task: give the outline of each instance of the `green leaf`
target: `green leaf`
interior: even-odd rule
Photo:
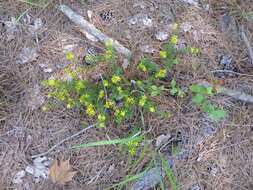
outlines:
[[[73,148],[82,148],[87,147],[98,146],[109,145],[113,144],[126,143],[133,141],[139,140],[141,138],[139,135],[138,137],[130,138],[117,139],[113,140],[106,141],[90,142],[92,143],[81,144],[76,146],[70,147]]]
[[[182,90],[178,88],[178,95],[179,97],[183,97],[185,94],[186,93]]]
[[[206,88],[206,90],[207,94],[212,96],[213,95],[212,88],[213,87],[210,87]]]
[[[170,91],[171,96],[172,95],[174,95],[178,92],[177,88],[172,88]]]
[[[193,102],[197,104],[201,104],[205,97],[203,95],[199,94],[197,94],[192,100]]]
[[[172,80],[171,83],[172,88],[175,88],[176,86],[176,81],[174,80]]]
[[[196,92],[194,93],[205,94],[206,92],[206,88],[200,85],[192,85],[189,87],[191,91]]]
[[[151,90],[151,96],[153,97],[158,95],[158,93],[159,95],[161,91],[164,90],[164,86],[156,87],[158,86],[152,85],[151,88],[152,92]]]
[[[159,111],[158,112],[159,114],[166,118],[169,118],[173,116],[172,114]]]
[[[222,92],[222,89],[220,88],[215,88],[217,94]]]
[[[210,118],[214,120],[214,121],[218,121],[218,120],[226,115],[226,112],[223,110],[216,110],[212,111],[212,112],[208,114]]]

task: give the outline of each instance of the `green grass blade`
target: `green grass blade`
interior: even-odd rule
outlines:
[[[42,8],[46,8],[44,7],[48,5],[47,4],[45,5],[38,3],[33,2],[28,0],[17,0],[17,1],[28,4],[34,6],[35,6]]]
[[[21,18],[31,10],[31,7],[27,9],[17,17],[16,22],[17,24],[19,22]]]
[[[167,162],[161,154],[160,156],[160,160],[161,158],[163,168],[165,172],[169,182],[172,190],[177,190],[177,185],[178,183],[176,178],[175,177],[173,172]]]
[[[137,140],[138,140],[142,137],[135,137],[133,138],[127,138],[119,139],[104,141],[93,142],[84,144],[81,144],[76,146],[70,147],[73,148],[82,148],[87,147],[98,146],[109,145],[113,144],[126,143]]]
[[[143,176],[145,172],[146,171],[139,173],[133,176],[129,177],[118,183],[114,185],[107,189],[105,190],[108,190],[115,187],[120,186],[122,186],[129,182],[130,182]]]

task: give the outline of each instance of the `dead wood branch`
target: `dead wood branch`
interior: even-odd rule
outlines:
[[[132,53],[131,52],[130,50],[126,48],[117,41],[109,37],[96,28],[94,25],[87,21],[81,16],[75,13],[72,9],[67,6],[63,4],[61,4],[60,9],[71,21],[78,25],[83,29],[100,40],[103,43],[107,42],[105,41],[109,41],[113,42],[113,48],[114,48],[119,52],[123,54],[128,57],[130,57]]]
[[[251,59],[251,64],[253,64],[253,52],[250,42],[247,37],[244,29],[244,25],[243,27],[242,25],[240,33],[243,40],[248,50],[250,59]]]
[[[220,89],[221,87],[221,94],[223,94],[234,98],[245,102],[253,103],[253,96],[247,94],[240,91],[238,91],[219,86]],[[202,85],[206,87],[213,87],[215,86],[207,82],[203,82],[199,84]]]
[[[215,73],[229,73],[234,74],[240,76],[244,76],[253,77],[253,75],[252,74],[248,74],[240,73],[229,70],[214,70],[210,72]]]

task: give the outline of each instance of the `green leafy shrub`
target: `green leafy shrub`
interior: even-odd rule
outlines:
[[[154,98],[164,91],[169,91],[158,81],[163,80],[167,77],[167,71],[180,60],[178,56],[187,53],[198,54],[199,50],[195,48],[178,49],[174,47],[178,38],[177,34],[173,34],[170,39],[170,40],[163,50],[159,52],[160,59],[159,64],[152,61],[151,57],[146,57],[139,60],[139,62],[132,67],[131,72],[136,73],[135,77],[128,79],[118,61],[115,50],[112,47],[112,42],[107,42],[105,55],[95,56],[89,56],[85,58],[90,62],[98,64],[105,63],[109,66],[109,71],[105,74],[99,76],[99,79],[89,79],[85,80],[80,77],[88,69],[83,66],[76,69],[67,68],[63,69],[72,77],[72,80],[66,81],[54,79],[47,80],[42,83],[46,86],[51,87],[51,91],[48,95],[48,97],[57,99],[59,102],[63,102],[68,109],[80,106],[85,108],[87,115],[95,119],[98,127],[103,127],[112,120],[117,124],[120,124],[124,119],[129,120],[134,116],[132,115],[138,116],[138,110],[159,114],[165,117],[170,117],[171,113],[165,113],[159,110],[154,99]],[[198,93],[195,97],[193,101],[199,105],[202,110],[208,113],[211,118],[216,119],[222,115],[221,111],[218,111],[205,100],[205,95],[210,92],[198,90],[196,86],[192,86],[191,91]],[[170,94],[182,97],[186,93],[181,89],[176,86],[176,81],[172,79]],[[65,58],[74,61],[74,55],[68,53]],[[43,111],[53,107],[53,104],[49,104],[42,107]]]
[[[218,106],[210,101],[209,102],[208,97],[211,97],[220,92],[220,90],[219,88],[207,87],[207,88],[203,86],[199,85],[192,85],[191,87],[190,85],[190,90],[194,92],[196,94],[193,98],[192,101],[199,106],[199,107],[202,111],[207,113],[210,118],[216,121],[218,121],[218,120],[226,115],[226,111],[217,109]]]

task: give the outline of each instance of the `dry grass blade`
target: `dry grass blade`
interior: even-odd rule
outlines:
[[[72,179],[75,175],[78,172],[75,172],[71,171],[71,166],[69,162],[69,160],[63,161],[61,160],[59,164],[59,166],[57,161],[54,162],[50,169],[50,175],[49,173],[50,179],[54,182],[56,182],[63,185],[67,183],[68,182],[72,181]]]

